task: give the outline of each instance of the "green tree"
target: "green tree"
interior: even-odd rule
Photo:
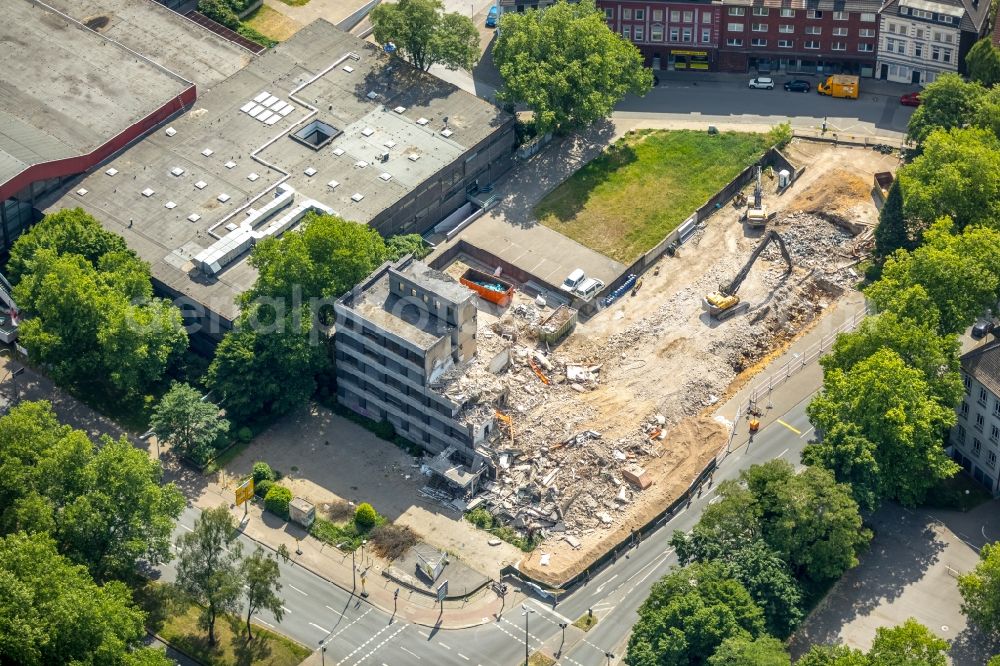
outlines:
[[[911,224],[918,223],[912,234],[945,216],[950,218],[960,230],[968,226],[978,224],[996,227],[1000,208],[1000,139],[990,130],[974,127],[932,131],[922,142],[922,153],[909,164],[899,169],[897,176],[905,195],[903,209],[905,218]]]
[[[675,666],[704,664],[727,638],[755,638],[763,634],[762,613],[743,586],[729,577],[725,567],[718,563],[699,563],[677,569],[654,584],[649,595],[638,611],[639,617],[629,640],[625,662],[630,666]]]
[[[743,637],[729,638],[724,641],[712,657],[708,659],[709,666],[791,666],[790,656],[781,641],[771,636],[763,636],[753,640]]]
[[[889,311],[865,319],[856,331],[839,335],[830,353],[819,360],[826,373],[835,369],[848,371],[860,362],[868,358],[881,349],[890,349],[896,352],[908,366],[921,372],[934,398],[944,407],[955,408],[961,401],[963,390],[958,361],[959,343],[956,335],[939,335],[936,330],[924,324],[900,318],[896,313]]]
[[[58,255],[71,254],[80,256],[94,268],[105,255],[121,253],[135,257],[121,236],[105,230],[100,222],[80,208],[72,208],[59,211],[45,216],[16,240],[11,249],[6,269],[7,277],[15,284],[34,270],[33,263],[35,256],[40,249],[48,249]]]
[[[943,434],[955,421],[955,411],[937,402],[921,371],[908,366],[893,349],[882,349],[845,371],[833,369],[826,374],[823,390],[812,401],[806,411],[819,433],[831,432],[839,424],[853,423],[857,428],[850,434],[862,437],[875,445],[874,450],[866,449],[864,453],[873,455],[879,478],[873,491],[883,498],[894,499],[907,506],[918,505],[930,488],[957,472],[958,466],[947,457],[941,444]],[[850,477],[850,472],[838,471],[838,476]]]
[[[471,19],[459,13],[445,13],[443,3],[439,0],[401,0],[397,3],[380,5],[371,11],[370,17],[376,41],[381,44],[394,43],[398,53],[414,66],[426,72],[433,64],[439,63],[450,69],[471,69],[479,58],[479,33]]]
[[[764,614],[766,628],[769,633],[782,638],[787,637],[797,627],[803,616],[802,609],[802,590],[779,555],[762,541],[756,541],[736,551],[727,559],[731,575],[745,587]]]
[[[88,566],[96,580],[103,581],[113,577],[123,578],[133,571],[136,561],[143,559],[154,565],[171,559],[170,542],[175,523],[185,504],[183,495],[172,483],[162,486],[162,470],[158,461],[152,460],[144,450],[136,449],[124,436],[118,440],[107,438],[92,456],[82,472],[85,490],[63,506],[56,519],[56,535],[72,559]]]
[[[822,467],[831,471],[837,481],[850,487],[852,495],[862,511],[873,512],[879,507],[883,496],[881,476],[877,455],[877,445],[862,434],[855,423],[835,423],[818,439],[809,443],[801,453],[803,464]]]
[[[216,641],[214,629],[217,617],[221,614],[238,612],[242,583],[239,562],[243,546],[236,539],[236,527],[235,522],[225,505],[205,510],[195,524],[193,531],[184,533],[178,540],[179,553],[176,584],[179,590],[196,600],[203,607],[199,619],[200,626],[208,631],[208,643],[213,646]]]
[[[977,83],[967,83],[957,74],[947,73],[940,76],[933,82],[924,87],[920,94],[921,104],[912,115],[908,127],[908,138],[922,144],[930,133],[937,129],[949,129],[963,126],[974,112],[981,97],[985,91],[983,87]]]
[[[887,257],[898,249],[912,249],[912,242],[904,216],[902,191],[897,177],[891,186],[885,203],[880,212],[878,225],[875,231],[875,249],[878,257]]]
[[[150,424],[156,436],[162,441],[170,444],[177,455],[190,457],[199,462],[206,460],[218,438],[229,430],[229,422],[220,416],[219,407],[212,402],[203,401],[199,391],[187,384],[175,382],[162,398],[153,412]]]
[[[1000,543],[985,544],[980,552],[980,561],[973,571],[960,576],[958,580],[959,589],[963,599],[962,610],[965,615],[986,634],[994,638],[1000,637]]]
[[[881,627],[876,630],[876,634],[868,654],[868,663],[872,666],[898,666],[902,664],[909,666],[946,666],[948,662],[947,652],[949,647],[948,642],[937,637],[925,626],[919,623],[913,618],[909,618],[904,624],[893,627]]]
[[[430,253],[431,249],[427,246],[422,237],[418,234],[405,234],[392,236],[387,239],[386,244],[388,258],[394,261],[397,261],[407,254],[411,254],[417,259],[422,259]]]
[[[1000,264],[993,259],[1000,250],[1000,231],[982,227],[966,228],[960,235],[951,233],[951,224],[946,220],[940,220],[925,232],[923,245],[910,253],[896,253],[885,262],[880,279],[864,291],[879,311],[892,311],[901,317],[931,326],[935,324],[942,335],[961,333],[987,308],[995,304],[1000,290]]]
[[[329,339],[316,339],[310,335],[308,318],[303,318],[300,329],[296,331],[294,317],[287,317],[283,330],[272,332],[258,331],[243,322],[227,334],[217,348],[206,377],[207,386],[217,394],[229,417],[236,423],[244,423],[259,419],[275,418],[288,412],[306,402],[316,389],[316,376],[330,367]]]
[[[994,46],[990,37],[984,37],[975,43],[966,56],[965,63],[971,80],[987,88],[992,88],[995,84],[1000,83],[1000,51]]]
[[[259,545],[252,554],[241,563],[241,575],[244,582],[244,595],[247,605],[246,620],[247,642],[253,639],[251,619],[258,610],[263,609],[268,611],[280,622],[284,614],[283,600],[278,595],[282,587],[280,580],[280,572],[277,559],[264,552]]]
[[[502,14],[499,36],[493,49],[493,56],[504,83],[497,97],[504,102],[525,105],[532,110],[538,135],[554,130],[563,133],[586,126],[609,115],[617,103],[628,93],[643,95],[652,87],[652,71],[643,65],[643,57],[635,46],[608,28],[603,13],[598,11],[593,0],[571,3],[562,0],[541,11]]]
[[[84,568],[73,564],[57,552],[53,543],[46,535],[17,533],[0,538],[0,630],[0,659],[3,663],[30,666],[46,666],[50,664],[94,664],[130,666],[165,666],[171,662],[154,650],[143,648],[145,614],[133,605],[128,587],[117,581],[97,586]]]
[[[366,502],[362,502],[357,507],[355,511],[354,524],[363,530],[368,530],[376,525],[378,514],[370,504]]]
[[[820,645],[813,645],[808,652],[798,659],[795,666],[869,666],[868,658],[865,654],[858,650],[844,646]]]

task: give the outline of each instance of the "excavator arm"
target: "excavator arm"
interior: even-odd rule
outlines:
[[[748,259],[732,281],[727,285],[723,285],[719,290],[724,294],[728,296],[734,296],[737,292],[757,260],[766,248],[771,242],[775,242],[778,246],[782,256],[787,264],[787,268],[786,273],[791,272],[793,265],[791,257],[786,245],[783,240],[777,232],[773,230],[769,230],[765,235],[761,243],[757,246]]]

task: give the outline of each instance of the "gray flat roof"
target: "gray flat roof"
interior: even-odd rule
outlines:
[[[172,137],[162,127],[91,174],[48,208],[49,212],[80,205],[125,239],[150,264],[155,279],[231,320],[237,316],[235,297],[253,284],[256,274],[242,256],[211,281],[199,275],[191,263],[193,256],[216,240],[209,232],[226,234],[225,227],[252,205],[262,205],[283,178],[296,192],[296,201],[313,198],[347,219],[366,224],[493,132],[504,116],[492,105],[384,54],[377,48],[319,19],[199,97],[193,109],[171,122]],[[314,119],[322,121],[343,132],[320,150],[313,150],[288,136]],[[266,92],[275,99],[268,108],[255,113]],[[259,117],[280,107],[279,117],[261,123]],[[386,162],[376,161],[382,150],[389,154]],[[105,174],[108,167],[118,170],[114,177]]]
[[[44,0],[51,6],[83,23],[91,25],[102,35],[144,55],[196,84],[200,94],[247,65],[253,57],[251,53],[152,0]]]
[[[447,331],[447,326],[435,316],[429,314],[426,310],[391,293],[389,289],[389,276],[388,271],[354,299],[349,307],[367,320],[381,329],[408,341],[422,350],[430,349]]]
[[[9,0],[4,3],[3,23],[0,27],[0,131],[0,184],[8,181],[31,165],[90,153],[141,119],[151,114],[192,85],[179,76],[74,21],[29,0]]]

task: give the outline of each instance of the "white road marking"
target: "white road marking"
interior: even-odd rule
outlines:
[[[528,603],[531,603],[535,607],[558,618],[561,621],[571,625],[573,621],[561,614],[555,611],[555,610],[540,603],[534,599],[528,599]]]
[[[295,585],[288,584],[288,587],[298,592],[304,596],[308,596],[309,595],[305,592],[294,586]]]
[[[446,644],[439,642],[438,644],[442,647],[448,650],[451,650],[452,648]]]
[[[429,634],[421,630],[422,631],[418,631],[418,634],[429,640],[430,638]]]
[[[325,607],[329,610],[335,613],[341,617],[344,617],[343,613],[327,605]]]
[[[801,435],[800,434],[800,439],[807,437],[814,429],[814,427],[810,427],[810,428]]]
[[[467,661],[470,661],[470,659],[466,656],[461,653],[457,653],[458,656]]]
[[[194,530],[192,528],[187,526],[183,524],[180,524],[180,526],[190,532],[193,532]]]
[[[354,624],[358,622],[362,619],[373,610],[373,607],[369,607],[365,612],[360,615],[351,622],[342,628],[336,633],[331,636],[330,640],[341,634]]]
[[[365,662],[378,650],[405,629],[407,625],[401,625],[399,629],[384,639],[374,647],[366,654],[357,661],[353,666],[357,666]],[[370,642],[370,638],[368,642]]]
[[[313,622],[309,622],[310,625],[318,629],[326,634],[330,634],[330,630],[314,623]]]
[[[356,648],[339,662],[337,662],[337,666],[340,666],[346,662],[385,631],[392,625],[386,625],[363,643]],[[407,625],[402,625],[400,628],[401,631]],[[356,663],[361,663],[360,661]]]
[[[255,615],[254,618],[256,621],[267,626],[267,627],[274,628],[274,625],[267,622],[262,619],[259,615]]]
[[[610,578],[599,586],[596,590],[595,594],[601,593],[606,586],[613,580],[619,576],[616,574]]]
[[[288,608],[283,605],[280,607],[287,613],[292,613],[291,609]]]
[[[785,453],[789,452],[789,448],[785,448],[777,457],[779,458],[783,457]]]
[[[421,658],[413,652],[402,646],[400,646],[400,650],[401,649],[409,654],[418,660],[422,659]]]

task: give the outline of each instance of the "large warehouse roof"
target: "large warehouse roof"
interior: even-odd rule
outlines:
[[[365,224],[419,187],[449,187],[434,180],[438,172],[495,132],[505,117],[496,107],[384,54],[380,49],[319,19],[199,97],[193,109],[125,151],[82,181],[49,210],[81,205],[126,240],[151,265],[154,278],[173,292],[190,297],[231,321],[237,314],[234,298],[252,285],[256,272],[245,262],[246,253],[229,251],[269,232],[267,223],[257,227],[255,212],[273,202],[279,183],[291,209],[330,209],[349,219]],[[220,265],[209,279],[197,268],[206,262]],[[290,228],[287,218],[279,227]]]
[[[25,0],[11,0],[4,3],[4,20],[0,29],[0,87],[0,186],[34,165],[89,154],[134,124],[150,115],[193,85],[182,77],[41,4]]]

